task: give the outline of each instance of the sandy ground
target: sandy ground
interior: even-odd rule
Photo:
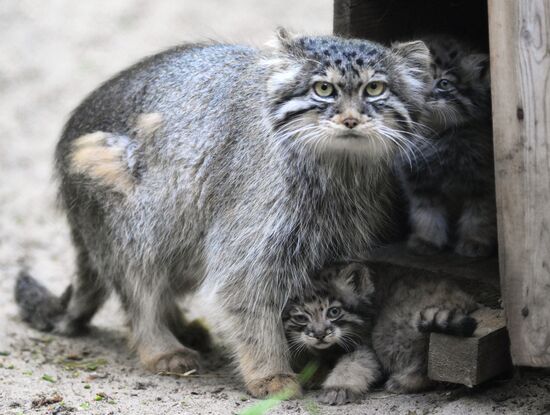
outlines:
[[[143,56],[186,40],[214,39],[260,44],[269,39],[275,26],[284,25],[299,32],[330,33],[333,3],[329,0],[272,1],[236,0],[173,1],[163,0],[72,1],[66,0],[0,0],[0,354],[0,414],[64,414],[74,412],[97,414],[236,414],[256,403],[245,394],[238,380],[217,354],[212,357],[211,370],[201,377],[176,378],[153,375],[142,370],[126,345],[126,328],[116,300],[112,300],[96,317],[91,334],[74,340],[41,334],[28,328],[18,318],[12,297],[14,279],[21,265],[28,266],[34,275],[58,293],[67,284],[73,272],[73,253],[66,224],[55,208],[55,185],[51,179],[53,149],[63,124],[72,108],[101,81]],[[269,413],[278,414],[350,414],[397,413],[401,414],[500,413],[537,414],[550,413],[550,380],[539,372],[517,372],[511,380],[496,381],[480,389],[469,390],[464,388],[409,396],[393,396],[380,392],[373,393],[361,404],[336,409],[317,405],[313,393],[300,401],[285,402]]]

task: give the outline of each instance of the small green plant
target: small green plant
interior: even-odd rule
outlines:
[[[44,374],[41,379],[48,382],[53,383],[55,383],[57,380],[55,378],[50,375],[46,374]]]

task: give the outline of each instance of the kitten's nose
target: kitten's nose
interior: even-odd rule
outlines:
[[[324,338],[332,333],[332,330],[329,328],[325,328],[327,329],[315,330],[312,334],[312,336],[317,339],[319,340],[323,340]]]
[[[356,118],[352,117],[349,117],[345,119],[344,118],[343,123],[346,127],[351,129],[357,126],[359,122]]]
[[[322,331],[316,331],[312,333],[314,338],[315,338],[319,340],[323,340],[326,335],[325,331],[324,330]]]

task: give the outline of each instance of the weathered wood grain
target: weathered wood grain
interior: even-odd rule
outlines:
[[[515,364],[522,365],[550,367],[550,0],[489,0],[489,19],[496,184],[498,215],[500,265],[503,299],[511,341],[512,358]]]
[[[434,380],[461,384],[472,387],[512,369],[509,347],[509,341],[502,310],[483,308],[472,314],[478,321],[478,327],[473,337],[466,338],[434,333],[430,335],[430,340],[428,366],[428,376]]]

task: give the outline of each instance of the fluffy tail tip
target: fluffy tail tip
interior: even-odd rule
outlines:
[[[429,307],[421,312],[418,324],[418,331],[426,333],[435,332],[464,337],[469,337],[473,335],[477,327],[478,323],[476,319],[458,310],[453,310],[441,309],[437,307]]]
[[[22,319],[30,324],[32,327],[42,331],[51,331],[55,328],[55,323],[64,313],[72,293],[72,288],[70,285],[61,297],[57,297],[30,275],[27,270],[22,270],[19,274],[16,281],[14,293],[16,302]]]

